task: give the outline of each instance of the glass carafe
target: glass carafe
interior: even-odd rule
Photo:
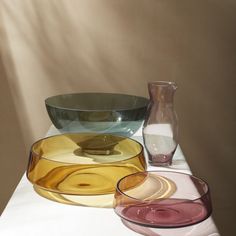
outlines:
[[[177,115],[174,109],[174,96],[177,86],[175,82],[160,81],[148,82],[148,89],[150,97],[150,101],[148,109],[147,114],[143,127],[143,132],[144,144],[146,148],[148,155],[149,163],[154,166],[168,166],[172,164],[172,159],[178,143],[178,122]]]

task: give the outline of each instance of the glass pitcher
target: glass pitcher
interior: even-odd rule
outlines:
[[[146,118],[143,127],[143,132],[144,144],[146,148],[148,155],[149,163],[154,166],[168,166],[172,164],[172,159],[178,144],[178,122],[177,115],[174,109],[174,96],[177,86],[175,82],[161,81],[157,81],[148,83],[148,88],[150,99],[149,105]]]

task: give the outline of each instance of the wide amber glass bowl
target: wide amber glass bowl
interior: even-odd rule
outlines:
[[[141,126],[145,117],[145,116],[149,99],[143,97],[124,94],[102,93],[77,93],[73,94],[64,94],[50,97],[45,100],[47,111],[50,118],[55,127],[62,132],[81,132],[104,133],[110,133],[129,137],[133,135]]]
[[[146,165],[143,153],[143,148],[141,144],[127,137],[117,136],[109,134],[75,133],[71,134],[65,134],[53,136],[40,140],[32,145],[27,172],[27,176],[30,182],[34,185],[34,189],[42,196],[58,202],[78,205],[104,207],[111,207],[114,193],[118,180],[127,175],[145,170]]]

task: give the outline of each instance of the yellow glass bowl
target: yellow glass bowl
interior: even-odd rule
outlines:
[[[112,207],[113,198],[117,182],[123,177],[130,174],[146,170],[146,165],[144,157],[142,145],[136,141],[126,137],[118,136],[107,134],[77,133],[71,134],[63,134],[49,137],[38,141],[32,145],[27,172],[27,177],[34,186],[35,191],[42,196],[55,201],[69,204],[100,207]]]

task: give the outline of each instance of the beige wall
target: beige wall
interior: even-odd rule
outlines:
[[[236,1],[230,0],[200,1],[178,0],[97,0],[92,1],[82,0],[2,0],[0,4],[1,44],[0,79],[0,105],[1,113],[0,154],[1,166],[0,176],[2,188],[0,198],[2,209],[26,167],[30,144],[39,138],[43,137],[50,124],[44,105],[44,99],[49,96],[60,93],[94,91],[126,93],[147,96],[146,82],[153,80],[174,80],[180,85],[176,97],[176,109],[180,117],[181,145],[194,173],[208,181],[211,187],[214,209],[214,217],[223,235],[234,235],[234,218],[236,193],[234,189],[235,175],[235,109],[236,39]]]

